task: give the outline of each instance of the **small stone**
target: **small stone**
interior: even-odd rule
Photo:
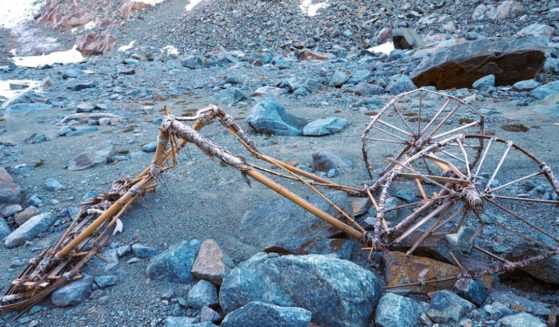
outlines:
[[[244,306],[229,313],[224,319],[221,326],[224,327],[236,327],[240,326],[247,327],[308,327],[311,321],[311,312],[305,309],[296,307],[284,307],[271,304],[254,301],[249,303]]]
[[[131,246],[132,251],[135,256],[139,258],[149,258],[157,255],[159,252],[157,249],[139,244],[136,243]]]
[[[76,112],[79,113],[87,113],[91,112],[95,109],[95,105],[93,103],[89,102],[85,102],[78,104],[76,107]]]
[[[412,49],[420,47],[425,43],[423,39],[419,34],[412,30],[408,28],[398,28],[392,31],[392,36],[394,48],[399,49]]]
[[[340,87],[346,83],[349,79],[351,77],[351,73],[350,72],[342,71],[336,71],[332,76],[329,81],[328,85],[332,87]]]
[[[18,213],[14,216],[14,220],[18,226],[20,226],[32,217],[38,214],[39,214],[39,212],[35,206],[29,206],[24,210]]]
[[[117,252],[118,257],[122,257],[127,255],[131,253],[132,253],[132,249],[130,245],[121,245],[123,246],[119,246],[116,250],[116,254]]]
[[[540,86],[542,84],[532,79],[528,80],[520,81],[513,85],[513,88],[518,91],[530,91]]]
[[[475,81],[472,85],[474,89],[481,91],[488,91],[494,88],[496,79],[494,75],[487,75]]]
[[[454,285],[454,289],[456,290],[459,295],[475,304],[479,306],[484,303],[489,294],[483,282],[479,280],[470,278],[463,278],[458,280]]]
[[[189,56],[182,60],[181,61],[181,65],[188,68],[193,69],[201,69],[205,67],[205,62],[204,57],[200,56]]]
[[[103,289],[112,286],[116,285],[117,281],[117,277],[114,275],[104,275],[106,276],[101,276],[95,277],[94,281],[98,288]]]
[[[29,205],[37,207],[41,207],[43,203],[42,199],[38,196],[35,194],[34,194],[30,196],[27,202],[28,202]]]
[[[505,316],[507,316],[513,314],[513,311],[507,306],[499,302],[493,302],[495,303],[484,305],[483,309],[489,316],[491,320],[497,320]]]
[[[211,239],[207,239],[202,244],[192,268],[192,273],[196,278],[207,280],[217,285],[221,285],[224,277],[230,272],[231,260],[227,258],[217,243]]]
[[[50,191],[57,191],[61,190],[65,188],[63,184],[58,181],[57,179],[50,177],[49,177],[46,179],[44,184],[46,189]]]
[[[387,86],[386,91],[387,91],[391,94],[396,95],[417,89],[416,85],[414,83],[409,76],[405,75],[400,75],[400,76],[396,78]]]
[[[420,316],[422,312],[422,310],[418,303],[411,299],[406,297],[391,293],[388,293],[381,297],[381,298],[376,309],[375,318],[376,327],[401,327],[414,326],[418,325]]]
[[[93,282],[93,276],[85,275],[80,279],[72,282],[58,289],[52,293],[51,297],[51,301],[55,306],[59,307],[63,307],[76,305],[80,303],[89,297],[91,293],[91,286]]]
[[[9,174],[4,167],[0,167],[0,203],[14,203],[19,202],[20,188],[14,181],[10,174]]]
[[[527,313],[523,312],[513,315],[507,316],[498,320],[502,327],[545,327],[547,326],[543,321],[536,317]]]
[[[305,119],[289,114],[281,104],[275,100],[271,99],[265,99],[260,101],[252,108],[250,113],[247,118],[247,122],[252,129],[258,133],[284,135],[289,136],[297,136],[302,135],[302,128],[308,123]]]
[[[21,211],[22,209],[21,205],[17,204],[11,204],[13,205],[8,205],[4,207],[0,210],[0,218],[10,217],[11,216]]]
[[[57,218],[53,213],[47,212],[32,217],[6,237],[4,240],[4,245],[9,248],[12,248],[23,244],[27,241],[30,241],[37,237],[41,233],[47,231],[50,226],[55,222]]]
[[[217,305],[218,303],[217,288],[212,283],[205,280],[201,280],[197,283],[196,283],[188,293],[188,304],[195,308],[201,308],[205,306],[209,306],[212,307]]]
[[[315,120],[311,122],[303,127],[303,135],[308,136],[319,136],[328,135],[340,132],[348,126],[348,121],[342,118],[332,117],[327,118]]]
[[[530,95],[540,100],[546,99],[548,97],[555,94],[559,93],[559,81],[554,81],[547,84],[538,87],[534,89],[530,92]]]
[[[352,167],[353,163],[348,159],[344,158],[332,153],[323,151],[324,152],[317,152],[312,154],[312,158],[313,160],[312,165],[313,169],[320,171],[324,171],[326,172],[332,169],[337,169],[341,171],[346,170]]]
[[[207,306],[205,306],[201,308],[200,315],[200,321],[203,322],[217,322],[221,319],[221,315],[217,312],[211,308]]]
[[[0,218],[0,240],[5,238],[7,236],[12,232],[7,222],[2,218]]]
[[[452,292],[446,290],[431,292],[431,306],[427,313],[434,322],[444,323],[457,322],[467,313],[475,309],[474,305]]]
[[[106,163],[109,159],[114,153],[114,145],[108,142],[98,147],[92,147],[87,151],[80,154],[68,162],[68,170],[81,170],[86,169],[101,163]]]
[[[188,327],[193,325],[197,322],[196,318],[187,317],[183,316],[170,316],[165,319],[164,324],[165,327]]]

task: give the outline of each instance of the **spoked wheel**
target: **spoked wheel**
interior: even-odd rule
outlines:
[[[559,214],[559,184],[548,166],[528,151],[510,141],[486,135],[455,135],[428,146],[407,158],[391,161],[393,168],[386,173],[377,205],[376,221],[380,230],[377,234],[385,247],[407,244],[407,254],[412,254],[421,246],[435,239],[446,239],[450,247],[449,259],[469,273],[481,275],[526,267],[534,262],[559,253],[559,236],[556,230]],[[517,260],[511,256],[511,249],[525,243],[533,244],[541,250]],[[482,267],[469,264],[472,257],[478,263],[483,262]],[[479,151],[482,143],[480,158],[475,158]],[[488,267],[487,258],[492,263]]]
[[[377,176],[384,176],[386,172],[394,168],[394,164],[391,160],[401,160],[409,157],[427,146],[456,134],[484,134],[484,120],[482,115],[476,110],[458,98],[443,93],[419,89],[398,95],[372,117],[371,121],[366,127],[361,137],[362,145],[362,153],[366,168],[371,179]],[[471,162],[475,163],[481,153],[477,153],[476,156],[470,158]],[[374,190],[380,184],[375,182]]]

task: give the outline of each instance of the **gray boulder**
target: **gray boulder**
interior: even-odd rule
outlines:
[[[550,96],[559,93],[559,81],[554,81],[547,84],[538,87],[534,89],[530,92],[530,95],[535,98],[541,100],[545,99]]]
[[[433,292],[431,295],[431,306],[427,313],[428,316],[435,322],[442,323],[457,322],[468,313],[476,308],[473,304],[462,298],[453,292],[446,290]]]
[[[12,203],[19,202],[20,188],[13,180],[11,176],[4,167],[0,167],[0,203]]]
[[[313,121],[303,127],[303,135],[308,136],[320,136],[332,134],[340,132],[348,126],[348,121],[342,118],[332,117],[328,117],[330,118],[318,119]]]
[[[533,79],[531,79],[529,80],[519,81],[513,85],[513,88],[518,91],[530,91],[540,86],[542,84]]]
[[[481,91],[487,91],[492,89],[495,85],[495,80],[496,80],[494,75],[490,74],[490,75],[485,76],[475,81],[472,85],[474,89]]]
[[[187,68],[192,69],[200,69],[205,68],[205,60],[203,56],[189,56],[181,60],[181,65]]]
[[[523,312],[513,315],[507,316],[498,320],[502,327],[545,327],[547,326],[543,321],[536,317],[527,313]]]
[[[9,106],[4,113],[4,118],[10,118],[24,116],[34,113],[39,112],[46,110],[52,109],[53,105],[42,103],[18,103]]]
[[[536,300],[532,300],[509,291],[508,292],[502,291],[493,291],[489,296],[486,301],[488,303],[492,303],[499,302],[510,307],[522,308],[525,312],[541,317],[548,317],[550,312],[551,306],[550,304],[542,302]]]
[[[169,249],[152,258],[146,269],[148,277],[153,280],[162,280],[181,283],[192,283],[194,278],[191,272],[194,261],[198,253],[200,246],[200,241],[194,239],[189,242],[187,241],[183,241],[168,248]]]
[[[51,301],[55,306],[59,307],[63,307],[76,305],[80,303],[89,297],[92,291],[91,287],[93,282],[93,277],[85,274],[83,278],[72,282],[58,289],[52,293],[51,297]]]
[[[4,239],[4,245],[9,248],[12,248],[23,244],[27,241],[30,241],[37,237],[41,233],[47,231],[50,226],[55,222],[57,218],[54,214],[48,212],[33,216],[11,233]]]
[[[322,255],[314,255],[296,256],[292,255],[280,256],[274,254],[258,253],[235,269],[225,278],[220,290],[220,304],[225,312],[230,312],[254,301],[260,301],[286,307],[299,307],[304,308],[312,312],[313,322],[327,326],[363,327],[367,326],[378,300],[381,291],[378,278],[374,273],[359,266],[352,262]]]
[[[454,286],[455,291],[461,296],[479,306],[483,304],[489,294],[483,282],[477,279],[467,278],[463,278],[458,280],[457,280]]]
[[[396,95],[417,89],[417,87],[408,75],[400,75],[393,79],[392,82],[386,87],[386,91],[387,91],[391,94]]]
[[[65,188],[63,184],[56,179],[51,177],[48,177],[45,181],[44,185],[47,190],[52,191],[56,191],[61,190]]]
[[[241,219],[240,233],[242,241],[251,245],[260,250],[293,254],[324,253],[318,252],[326,249],[319,246],[329,238],[339,233],[338,231],[322,220],[311,214],[286,199],[281,198],[266,202],[258,203],[247,210]],[[348,195],[343,192],[330,192],[325,195],[348,213],[351,207]],[[337,211],[316,194],[307,200],[328,213],[338,217]]]
[[[388,293],[381,297],[381,298],[376,309],[375,318],[375,322],[377,327],[409,327],[418,326],[420,323],[419,319],[422,313],[421,307],[418,303],[411,299],[403,296],[392,293]]]
[[[524,28],[517,33],[517,36],[525,37],[526,36],[541,37],[546,38],[550,38],[554,35],[555,31],[555,28],[551,26],[545,24],[539,23],[534,23]]]
[[[252,108],[247,120],[250,127],[255,131],[259,133],[272,134],[290,136],[297,136],[302,135],[302,129],[308,122],[304,119],[287,113],[282,105],[275,100],[271,99],[266,99],[259,102]]]
[[[214,97],[214,101],[221,105],[230,105],[228,106],[234,105],[244,100],[248,99],[247,95],[242,92],[239,88],[235,87],[230,87],[220,92],[215,96]]]
[[[329,80],[328,85],[332,87],[340,87],[346,83],[352,75],[351,72],[343,71],[336,71]]]
[[[190,306],[196,308],[201,308],[205,306],[212,307],[218,304],[218,300],[217,289],[211,282],[205,280],[201,280],[197,283],[189,290],[187,299]]]
[[[308,327],[311,321],[311,312],[305,309],[296,307],[283,307],[271,304],[255,301],[249,303],[242,307],[228,314],[224,319],[221,325],[223,327],[236,327],[240,326],[247,327]]]
[[[559,253],[558,255],[552,256],[521,269],[535,278],[550,284],[559,284]],[[546,253],[548,249],[543,249],[537,245],[524,242],[514,247],[511,251],[508,259],[515,261],[521,260]]]
[[[543,67],[545,60],[544,45],[540,39],[528,37],[519,39],[513,38],[485,38],[472,41],[468,41],[442,48],[434,52],[432,56],[426,57],[417,67],[412,74],[412,78],[416,86],[434,86],[438,89],[465,88],[470,88],[474,82],[484,76],[491,74],[495,75],[497,85],[510,85],[523,80],[532,79]]]

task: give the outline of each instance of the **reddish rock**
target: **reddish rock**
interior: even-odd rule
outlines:
[[[428,86],[434,86],[438,89],[471,88],[473,83],[482,77],[493,74],[496,78],[496,85],[511,85],[519,81],[532,79],[542,69],[545,59],[544,46],[538,38],[527,38],[518,39],[498,38],[489,38],[463,42],[443,48],[435,52],[429,57],[425,58],[412,74],[412,79],[417,87]]]
[[[87,56],[96,55],[100,55],[105,53],[111,50],[115,45],[116,41],[114,37],[110,33],[104,32],[99,33],[91,33],[78,37],[76,41],[76,47],[83,55]]]
[[[20,188],[13,180],[10,174],[2,167],[0,167],[0,203],[10,203],[10,204],[14,203],[19,202]]]
[[[32,217],[38,214],[39,214],[37,208],[33,206],[29,206],[29,207],[15,215],[14,220],[18,226],[22,225],[24,223]]]
[[[207,239],[202,244],[199,251],[192,268],[192,273],[196,278],[207,280],[217,285],[221,285],[223,278],[230,272],[230,268],[226,263],[227,259],[218,244],[213,239]]]
[[[126,19],[130,18],[133,14],[135,12],[145,9],[151,8],[152,6],[153,5],[144,2],[134,1],[127,1],[121,6],[120,11],[121,12],[119,16],[124,19]]]

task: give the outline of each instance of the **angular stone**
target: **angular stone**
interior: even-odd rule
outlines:
[[[423,311],[420,305],[412,299],[392,293],[387,293],[380,298],[375,315],[375,322],[377,327],[410,327],[419,325],[419,319]]]
[[[218,304],[218,300],[217,289],[215,285],[208,281],[204,280],[201,280],[197,283],[189,290],[187,299],[188,305],[194,308],[201,308],[205,306],[214,307]]]
[[[335,154],[329,152],[323,151],[321,152],[317,152],[312,154],[313,164],[312,162],[313,169],[320,171],[328,171],[332,169],[337,169],[341,171],[349,169],[354,165],[349,159],[343,158]]]
[[[514,84],[513,87],[515,90],[520,91],[530,91],[540,86],[542,84],[533,79],[529,79],[531,80],[520,81]]]
[[[165,319],[164,324],[165,327],[189,327],[193,326],[197,322],[196,318],[181,316],[170,316]]]
[[[322,247],[318,247],[322,241],[336,235],[338,231],[325,222],[304,210],[286,199],[276,199],[269,201],[255,204],[246,211],[241,219],[240,232],[242,241],[256,247],[257,249],[272,252],[295,254],[306,254],[326,250]],[[351,212],[348,196],[342,192],[327,192],[325,196],[329,198],[346,212]],[[339,213],[319,196],[315,195],[307,200],[329,214],[339,217]]]
[[[83,170],[98,164],[106,163],[109,158],[114,154],[114,146],[110,143],[106,143],[100,147],[96,148],[91,148],[72,159],[68,163],[68,170]]]
[[[346,83],[348,81],[352,74],[350,72],[344,71],[336,71],[329,80],[328,85],[332,87],[340,87]]]
[[[469,302],[452,292],[447,290],[442,290],[431,293],[431,306],[427,313],[430,318],[435,322],[444,323],[453,322],[457,322],[464,316],[471,311],[475,309],[475,305]]]
[[[0,218],[0,240],[2,240],[8,235],[12,232],[7,222],[2,218]]]
[[[221,105],[230,105],[228,106],[234,105],[244,100],[248,99],[247,95],[242,92],[239,88],[235,87],[230,87],[220,92],[215,96],[213,98],[215,102]]]
[[[551,38],[554,34],[556,29],[551,26],[544,24],[538,23],[534,23],[524,28],[517,33],[517,36],[524,37],[529,36],[538,37]]]
[[[402,252],[392,251],[388,251],[384,253],[383,259],[385,266],[385,274],[387,286],[394,286],[403,284],[419,282],[421,279],[425,280],[442,279],[448,277],[456,277],[461,271],[458,267],[425,257],[409,256]],[[448,288],[452,287],[453,281],[448,282],[434,283],[430,283],[423,285],[409,286],[404,289],[418,293],[426,293],[434,290]]]
[[[101,276],[95,277],[94,281],[96,286],[101,289],[116,285],[117,281],[117,276],[113,275],[104,275],[106,276]]]
[[[304,308],[312,312],[313,322],[326,326],[337,327],[360,327],[367,326],[380,294],[379,278],[372,272],[361,267],[352,262],[321,255],[312,255],[296,256],[292,255],[280,256],[273,254],[258,253],[235,269],[225,278],[220,290],[220,304],[225,312],[230,312],[254,301],[263,301],[285,307],[297,307]]]
[[[398,28],[393,30],[392,35],[393,44],[395,49],[412,49],[417,48],[423,46],[425,42],[421,36],[416,32],[408,28]]]
[[[464,42],[437,50],[432,56],[425,58],[412,74],[412,79],[417,86],[434,86],[438,89],[465,88],[470,88],[475,81],[484,76],[492,74],[496,77],[496,85],[510,85],[520,81],[533,78],[542,68],[545,61],[544,46],[539,39],[533,38],[512,39],[502,38],[486,38]]]
[[[71,282],[67,285],[63,286],[52,293],[51,297],[51,301],[55,306],[60,307],[64,307],[76,305],[80,303],[89,297],[91,293],[91,286],[93,282],[93,277],[88,275],[84,275],[81,279]]]
[[[146,272],[149,278],[153,280],[162,280],[181,283],[190,283],[194,281],[191,271],[200,246],[200,241],[194,239],[189,242],[187,241],[183,241],[168,248],[169,249],[154,257],[151,260],[147,267]]]
[[[505,317],[498,320],[502,327],[546,327],[547,325],[543,321],[536,317],[527,313],[523,312]]]
[[[102,32],[98,33],[95,32],[84,35],[78,36],[76,40],[76,49],[80,51],[83,55],[87,56],[96,55],[101,55],[111,50],[116,44],[116,40],[113,35],[107,32]]]
[[[31,205],[24,210],[18,213],[14,216],[14,220],[19,227],[32,217],[38,215],[39,213],[38,209],[34,206]]]
[[[63,184],[58,181],[57,179],[50,177],[49,177],[45,180],[44,184],[45,188],[50,191],[56,191],[61,190],[65,188]]]
[[[476,279],[468,278],[463,278],[458,280],[457,280],[454,286],[455,291],[461,296],[471,302],[479,306],[484,303],[489,294],[485,285],[482,281]]]
[[[4,207],[0,210],[0,218],[6,218],[11,216],[21,211],[22,209],[21,205],[17,204],[12,204]]]
[[[489,318],[493,320],[497,320],[505,316],[507,316],[513,314],[513,311],[507,306],[499,302],[493,302],[495,303],[484,305],[483,309],[489,316]]]
[[[200,56],[190,56],[181,60],[181,65],[190,69],[200,69],[205,68],[205,62],[204,57]]]
[[[508,292],[502,291],[493,291],[489,296],[486,301],[489,303],[495,302],[499,302],[508,306],[515,311],[524,311],[537,316],[541,317],[545,317],[549,316],[551,305],[536,300],[532,300],[509,291]]]
[[[391,94],[396,95],[417,89],[417,87],[414,83],[410,78],[409,76],[405,75],[398,75],[386,88],[386,90]]]
[[[308,136],[319,136],[328,135],[340,132],[348,126],[348,121],[342,118],[332,117],[328,117],[330,118],[318,119],[313,121],[303,127],[303,135]]]
[[[192,268],[192,274],[199,279],[207,280],[217,285],[221,285],[223,279],[230,271],[232,264],[231,260],[225,255],[217,243],[211,239],[207,239],[202,244]]]
[[[41,233],[47,231],[50,226],[55,222],[57,218],[53,213],[47,212],[35,216],[26,221],[25,223],[20,226],[4,239],[4,245],[9,248],[15,247],[23,244],[27,241],[31,241]]]
[[[205,306],[201,308],[200,313],[200,321],[203,322],[217,322],[221,320],[221,316],[218,312],[211,308],[207,306]]]
[[[247,120],[247,122],[253,130],[259,133],[283,135],[290,136],[297,136],[302,135],[302,129],[308,122],[304,119],[287,113],[283,106],[275,100],[271,99],[266,99],[259,102],[252,108]]]
[[[496,80],[495,76],[491,74],[483,77],[475,81],[472,86],[475,89],[481,91],[487,91],[491,89],[495,86],[495,80]]]
[[[559,254],[534,263],[526,267],[522,268],[522,270],[534,277],[547,283],[555,284],[559,284]],[[548,250],[533,244],[526,243],[522,243],[512,249],[508,258],[510,261],[517,261],[542,254],[547,252]]]
[[[548,97],[555,94],[559,93],[559,81],[554,81],[547,84],[538,87],[534,89],[530,92],[530,95],[540,100],[546,99]]]
[[[141,258],[149,258],[155,256],[160,253],[157,249],[140,244],[136,243],[131,246],[131,248],[133,253],[136,257]]]
[[[14,182],[11,176],[4,167],[0,167],[0,203],[14,203],[19,202],[20,191],[20,187]]]
[[[272,304],[255,301],[249,303],[244,306],[229,313],[224,319],[221,325],[223,327],[235,327],[239,326],[248,327],[308,327],[311,321],[311,312],[305,309],[296,307],[283,307]]]

